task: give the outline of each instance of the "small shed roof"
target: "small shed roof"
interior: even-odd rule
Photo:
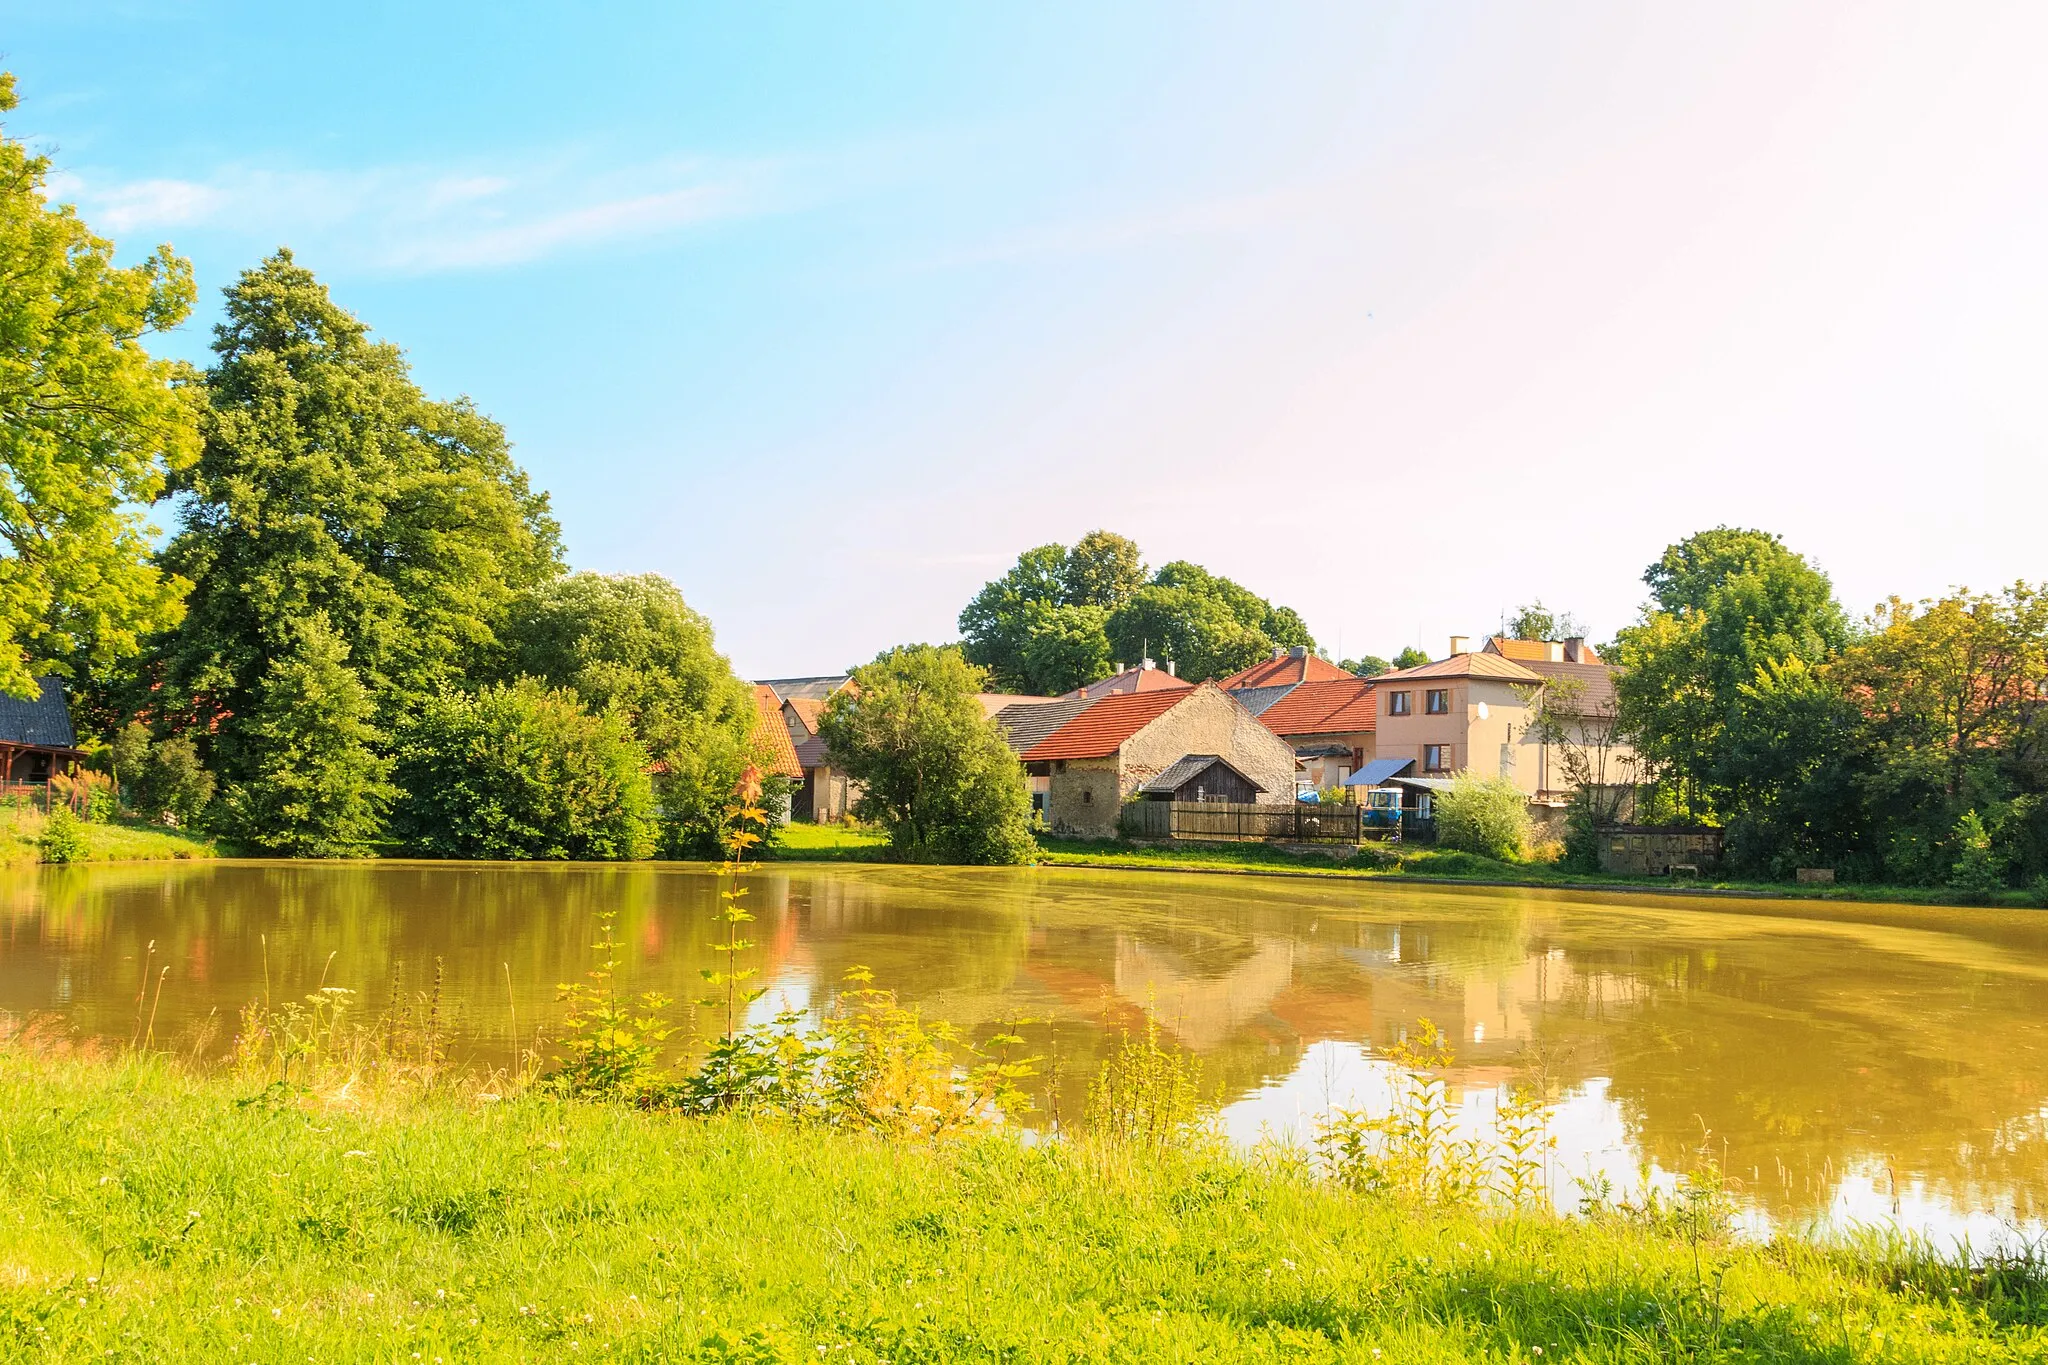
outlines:
[[[1257,791],[1266,791],[1265,787],[1218,755],[1185,755],[1139,788],[1140,793],[1167,794],[1177,791],[1213,767],[1220,766],[1230,771]]]
[[[1452,790],[1455,784],[1454,780],[1449,778],[1423,777],[1412,777],[1403,776],[1390,779],[1396,785],[1438,793],[1446,793]]]
[[[1344,785],[1369,787],[1381,785],[1413,768],[1416,761],[1409,758],[1390,757],[1374,759],[1346,780]]]
[[[37,698],[23,699],[0,695],[0,742],[76,752],[77,742],[68,711],[65,689],[57,677],[45,676],[37,679],[40,691]]]

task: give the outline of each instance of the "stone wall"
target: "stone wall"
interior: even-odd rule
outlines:
[[[1117,834],[1122,795],[1118,758],[1055,760],[1047,785],[1045,818],[1053,833],[1069,837],[1110,838]]]

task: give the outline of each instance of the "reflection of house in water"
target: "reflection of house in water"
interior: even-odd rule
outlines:
[[[1118,997],[1156,1015],[1162,1027],[1184,1045],[1200,1052],[1213,1049],[1266,1009],[1292,980],[1295,953],[1292,940],[1273,938],[1255,940],[1250,954],[1221,973],[1203,973],[1179,954],[1128,936],[1118,937],[1113,978]]]

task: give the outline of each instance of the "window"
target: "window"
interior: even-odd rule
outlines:
[[[1433,689],[1426,692],[1426,714],[1443,715],[1450,713],[1449,694],[1448,689]]]
[[[1084,804],[1092,804],[1092,791],[1084,788],[1081,793],[1081,799]]]
[[[1403,716],[1410,714],[1410,693],[1403,691],[1389,693],[1389,708],[1388,713],[1392,715]]]
[[[1432,744],[1424,746],[1424,769],[1431,772],[1446,772],[1451,770],[1453,745]]]

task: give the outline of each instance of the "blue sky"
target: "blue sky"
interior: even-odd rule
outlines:
[[[297,6],[67,2],[0,5],[0,33],[23,100],[8,128],[54,153],[61,192],[131,252],[167,239],[196,262],[203,305],[174,348],[202,360],[219,288],[277,244],[289,244],[442,395],[467,393],[508,427],[519,457],[553,496],[577,567],[668,573],[714,621],[737,666],[755,676],[838,669],[903,639],[949,639],[959,605],[1024,547],[1105,526],[1136,536],[1154,562],[1192,557],[1302,611],[1327,648],[1353,653],[1482,632],[1530,596],[1578,611],[1604,636],[1633,612],[1641,569],[1668,540],[1722,521],[1776,529],[1831,570],[1849,605],[2048,575],[2039,522],[2048,484],[2047,95],[2033,68],[2048,28],[2042,7],[1483,5]]]

